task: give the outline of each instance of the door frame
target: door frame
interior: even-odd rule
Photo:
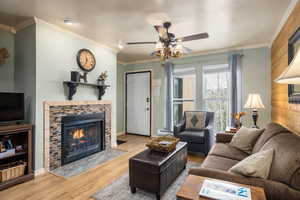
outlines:
[[[149,130],[150,136],[146,135],[146,137],[152,137],[152,71],[150,68],[149,70],[145,70],[131,71],[125,72],[125,134],[129,134],[138,135],[140,134],[130,133],[128,133],[127,130],[127,75],[130,74],[146,73],[150,73],[150,79],[149,77],[150,84],[149,82],[150,96],[150,112],[149,125]]]

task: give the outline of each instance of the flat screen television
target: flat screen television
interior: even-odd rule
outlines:
[[[0,92],[0,123],[20,122],[24,121],[25,114],[24,103],[24,94],[22,93],[14,93]]]

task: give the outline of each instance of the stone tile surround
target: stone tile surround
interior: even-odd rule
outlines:
[[[61,166],[61,120],[62,116],[78,114],[88,114],[100,112],[106,112],[106,149],[111,147],[111,101],[101,100],[103,101],[74,101],[52,102],[44,102],[44,168],[49,171],[57,168]]]

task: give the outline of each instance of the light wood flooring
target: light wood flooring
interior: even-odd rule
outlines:
[[[119,139],[127,141],[127,142],[118,146],[117,148],[128,152],[93,169],[88,170],[88,171],[77,176],[66,179],[49,173],[38,176],[33,180],[26,183],[21,184],[0,192],[0,200],[71,200],[92,200],[90,196],[115,180],[128,171],[128,159],[146,148],[145,143],[151,138],[142,136],[128,135],[118,136]],[[189,160],[196,162],[202,162],[203,158],[197,156],[189,155]]]

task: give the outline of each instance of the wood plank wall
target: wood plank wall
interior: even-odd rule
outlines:
[[[300,104],[288,104],[288,86],[284,84],[278,84],[273,81],[276,78],[281,74],[288,65],[288,41],[289,37],[293,34],[300,25],[300,2],[299,0],[294,9],[283,27],[275,40],[272,44],[271,52],[272,72],[272,121],[280,124],[292,131],[300,135]]]

